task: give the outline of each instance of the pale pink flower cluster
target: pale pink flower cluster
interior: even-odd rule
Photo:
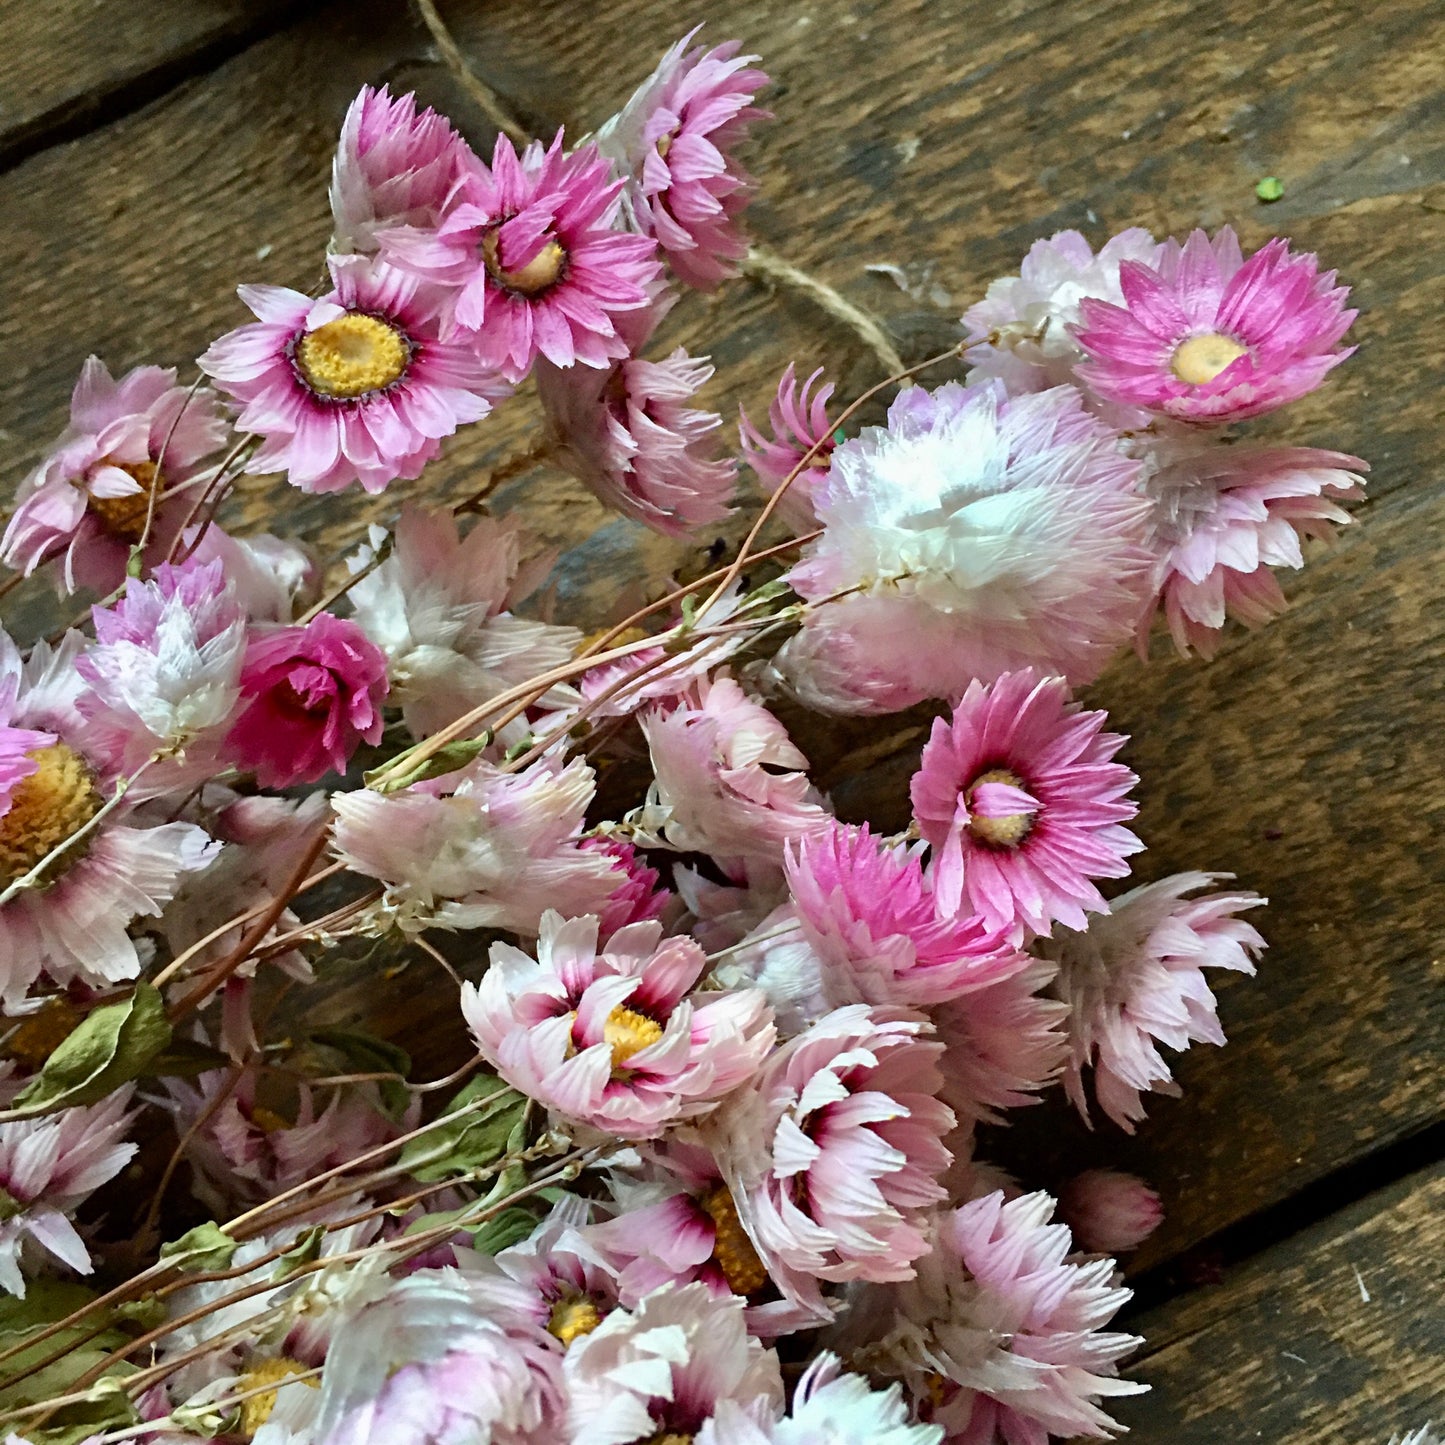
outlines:
[[[113,1434],[300,1445],[1027,1445],[1112,1434],[1132,1337],[1109,1326],[1127,1297],[1114,1260],[1162,1227],[1161,1196],[1131,1173],[1088,1167],[1052,1197],[987,1158],[994,1129],[1052,1089],[1132,1133],[1150,1096],[1178,1093],[1169,1054],[1225,1037],[1208,970],[1252,974],[1265,942],[1246,916],[1264,900],[1201,870],[1130,886],[1143,780],[1105,712],[1075,696],[1162,615],[1181,652],[1213,653],[1231,618],[1255,625],[1284,607],[1277,576],[1346,521],[1366,464],[1334,450],[1237,441],[1231,427],[1307,394],[1347,355],[1345,288],[1281,239],[1245,258],[1231,230],[1161,243],[1133,228],[1095,248],[1074,231],[1041,241],[966,314],[965,378],[901,388],[880,425],[848,426],[845,383],[787,366],[760,429],[743,414],[738,457],[700,400],[712,362],[653,344],[682,286],[713,289],[740,269],[751,180],[739,163],[766,79],[736,42],[695,46],[693,32],[591,140],[497,141],[487,160],[415,97],[366,88],[345,115],[331,177],[332,242],[319,288],[242,287],[255,319],[215,340],[199,361],[219,395],[151,366],[118,378],[86,362],[63,437],[21,485],[0,559],[101,594],[79,626],[23,648],[0,633],[0,1289],[22,1295],[48,1274],[163,1260],[168,1282],[127,1319],[158,1369]],[[451,509],[430,482],[344,559],[272,533],[231,536],[215,518],[243,470],[322,495],[416,480],[460,428],[486,418],[531,377],[542,407],[534,445]],[[654,541],[680,576],[617,576],[614,591],[640,603],[578,616],[568,568],[527,536],[525,476],[557,465]],[[918,760],[886,831],[851,812],[846,760],[891,754],[911,736]],[[729,566],[728,517],[745,462],[793,537]],[[931,727],[860,724],[843,749],[806,711],[876,716],[927,704]]]

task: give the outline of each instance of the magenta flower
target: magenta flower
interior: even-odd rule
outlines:
[[[1123,305],[1085,297],[1080,304],[1079,344],[1092,358],[1077,370],[1104,399],[1148,408],[1193,423],[1223,423],[1263,414],[1309,393],[1355,349],[1336,346],[1358,313],[1343,306],[1350,288],[1335,286],[1335,271],[1320,273],[1315,254],[1292,254],[1287,241],[1276,237],[1245,261],[1233,229],[1226,226],[1213,239],[1196,229],[1182,247],[1173,239],[1164,243],[1154,264],[1125,260],[1119,274]]]
[[[1073,1261],[1069,1229],[1049,1222],[1055,1202],[1042,1192],[1006,1200],[996,1191],[935,1219],[930,1251],[920,1260],[917,1275],[904,1283],[859,1293],[845,1329],[856,1361],[874,1374],[902,1379],[921,1416],[944,1427],[945,1439],[958,1445],[1047,1445],[1050,1437],[1108,1437],[1122,1427],[1100,1408],[1100,1400],[1143,1392],[1146,1386],[1117,1378],[1118,1361],[1142,1342],[1137,1337],[1102,1329],[1131,1294],[1112,1284],[1113,1259]]]
[[[958,908],[964,899],[989,927],[1046,934],[1055,920],[1082,929],[1086,911],[1105,912],[1108,906],[1091,880],[1124,876],[1129,870],[1125,859],[1144,845],[1121,824],[1134,817],[1138,806],[1125,796],[1138,778],[1126,768],[1110,761],[1128,739],[1102,731],[1106,713],[1081,711],[1061,678],[1042,678],[1029,670],[1007,674],[991,685],[971,684],[949,722],[937,718],[910,788],[914,814],[923,837],[932,845],[934,886],[943,908]]]
[[[656,1137],[673,1120],[709,1113],[723,1096],[754,1074],[775,1040],[771,1012],[756,989],[728,993],[697,991],[708,964],[702,949],[688,937],[662,939],[658,923],[637,923],[618,930],[598,954],[598,919],[590,916],[567,920],[551,911],[542,918],[536,960],[507,944],[493,944],[490,967],[479,984],[464,986],[462,1008],[482,1054],[513,1087],[567,1117],[627,1139]]]
[[[603,849],[583,847],[584,816],[594,794],[596,776],[581,757],[564,764],[550,753],[518,773],[505,772],[484,758],[443,776],[385,795],[369,789],[333,794],[336,851],[352,870],[385,883],[382,912],[400,930],[496,928],[533,936],[549,908],[568,916],[602,913],[626,878],[620,860]]]
[[[477,163],[470,149],[445,118],[428,109],[419,109],[413,93],[393,98],[387,87],[364,86],[347,111],[334,160],[330,193],[334,232],[332,249],[337,252],[375,252],[377,231],[400,225],[426,227],[436,223],[443,204],[464,170]]]
[[[0,1123],[0,1198],[6,1204],[0,1226],[0,1289],[23,1298],[27,1290],[21,1264],[34,1265],[36,1248],[79,1273],[90,1274],[92,1267],[89,1252],[69,1216],[95,1189],[115,1177],[136,1152],[136,1144],[124,1142],[124,1134],[135,1116],[127,1113],[134,1089],[126,1084],[98,1104],[64,1110],[49,1117]]]
[[[237,426],[265,439],[245,465],[252,474],[285,470],[291,482],[305,492],[338,491],[358,480],[367,492],[379,492],[398,477],[414,479],[460,425],[482,419],[506,390],[493,370],[477,360],[470,347],[440,340],[435,317],[441,293],[394,267],[360,257],[333,257],[328,264],[335,289],[318,299],[278,286],[243,286],[238,294],[259,319],[215,340],[198,362],[242,407]]]
[[[1057,1209],[1060,1220],[1067,1224],[1079,1246],[1092,1252],[1114,1255],[1137,1248],[1162,1222],[1164,1212],[1158,1193],[1135,1175],[1116,1170],[1099,1168],[1085,1171],[1073,1177],[1060,1192]]]
[[[917,1257],[928,1248],[921,1211],[946,1197],[937,1180],[951,1160],[942,1138],[954,1127],[953,1114],[939,1101],[941,1045],[921,1037],[929,1028],[921,1017],[901,1011],[853,1005],[832,1012],[774,1052],[752,1087],[740,1091],[703,1127],[748,1233],[781,1288],[791,1274],[812,1281],[898,1280],[910,1277]],[[827,1307],[815,1290],[800,1302]]]
[[[727,1437],[712,1425],[715,1414],[733,1404],[756,1422],[776,1417],[782,1410],[783,1390],[777,1357],[746,1332],[742,1298],[714,1296],[701,1283],[663,1289],[642,1300],[635,1310],[614,1310],[598,1327],[568,1349],[562,1365],[569,1405],[567,1433],[549,1437],[573,1445],[599,1440],[614,1445],[696,1439],[700,1445],[727,1445]]]
[[[802,935],[819,959],[824,990],[833,1004],[862,1003],[924,1007],[985,987],[1027,967],[1029,959],[975,916],[941,909],[915,851],[887,845],[862,828],[831,822],[827,831],[788,850],[786,873]]]
[[[128,797],[96,826],[91,826],[121,775],[107,737],[76,706],[86,687],[76,665],[85,643],[80,634],[69,632],[54,651],[42,640],[23,663],[10,637],[0,630],[0,889],[25,878],[55,852],[38,882],[0,906],[0,1000],[11,1010],[43,971],[61,985],[77,978],[98,989],[138,975],[142,962],[128,928],[137,915],[157,916],[176,893],[182,875],[204,869],[219,850],[200,828],[184,822],[139,826],[134,799]]]
[[[248,642],[241,678],[242,705],[225,746],[239,766],[254,772],[263,787],[281,787],[317,780],[332,771],[343,772],[360,742],[377,743],[383,730],[382,704],[387,692],[386,658],[354,622],[322,612],[305,625],[256,629]]]
[[[1185,1052],[1193,1042],[1225,1043],[1214,996],[1202,972],[1210,966],[1253,975],[1253,959],[1267,946],[1256,929],[1236,916],[1267,901],[1252,892],[1221,892],[1185,897],[1231,875],[1185,872],[1118,896],[1081,933],[1063,932],[1043,946],[1061,965],[1052,991],[1070,1007],[1071,1055],[1065,1075],[1066,1090],[1083,1117],[1088,1117],[1082,1070],[1093,1066],[1095,1096],[1104,1112],[1128,1133],[1144,1115],[1142,1096],[1146,1092],[1179,1093],[1158,1045]]]
[[[736,462],[716,455],[711,435],[721,424],[720,416],[687,405],[715,371],[706,358],[692,358],[680,347],[663,361],[648,361],[631,353],[605,370],[555,366],[542,359],[535,375],[559,462],[609,506],[665,535],[677,537],[728,517],[736,479]],[[662,308],[619,318],[619,333],[634,354],[645,343]]]
[[[587,838],[579,845],[583,851],[595,853],[613,859],[622,878],[602,908],[599,917],[599,938],[604,945],[616,931],[630,924],[648,922],[660,918],[674,897],[670,890],[660,886],[660,875],[632,845],[617,839]]]
[[[939,1097],[953,1110],[962,1129],[980,1123],[1001,1124],[1004,1111],[1040,1102],[1037,1095],[1061,1073],[1070,1043],[1062,1026],[1068,1015],[1068,1007],[1046,993],[1057,971],[1052,963],[1032,959],[1027,968],[987,987],[960,996],[931,1012],[938,1036],[944,1047],[941,1063],[945,1083]]]
[[[818,525],[812,502],[812,492],[825,479],[835,442],[826,408],[835,388],[831,381],[809,394],[824,372],[820,367],[798,388],[792,363],[788,364],[768,412],[773,436],[768,440],[749,420],[745,411],[740,411],[739,439],[744,458],[770,496],[811,451],[813,456],[807,467],[791,482],[776,514],[797,533],[811,530]]]
[[[1141,647],[1155,612],[1161,607],[1180,654],[1194,650],[1206,657],[1214,656],[1227,617],[1255,628],[1286,609],[1287,603],[1271,567],[1299,568],[1303,565],[1302,540],[1331,538],[1334,528],[1352,520],[1336,502],[1361,497],[1367,463],[1353,456],[1310,448],[1255,449],[1212,447],[1162,454],[1166,461],[1147,483],[1157,502],[1156,535],[1161,554],[1155,573],[1156,597],[1140,623]]]
[[[753,123],[769,116],[750,102],[769,81],[765,73],[750,66],[756,56],[739,56],[740,44],[732,41],[708,50],[686,47],[697,33],[696,28],[669,50],[653,73],[598,135],[598,147],[627,180],[626,198],[629,221],[644,234],[655,236],[674,274],[685,284],[707,290],[736,272],[736,264],[748,248],[737,222],[756,186],[731,154],[746,138]]]
[[[450,335],[460,331],[482,361],[514,381],[523,378],[540,355],[561,368],[579,363],[600,368],[629,350],[616,325],[619,316],[647,306],[662,272],[653,240],[613,230],[621,189],[593,144],[564,155],[560,131],[548,149],[534,142],[519,157],[506,135],[497,138],[491,168],[473,164],[454,190],[435,227],[396,227],[380,234],[383,258],[444,288],[444,320]]]
[[[746,696],[735,680],[720,677],[699,684],[700,704],[648,710],[639,718],[650,752],[656,781],[638,821],[670,848],[708,853],[721,860],[750,859],[765,867],[780,867],[786,840],[822,832],[830,817],[806,775],[807,760],[789,738],[786,729],[766,708]]]
[[[153,511],[147,561],[163,559],[190,509],[191,496],[177,494],[200,473],[202,461],[222,445],[229,431],[212,392],[176,386],[176,370],[149,366],[137,368],[116,381],[97,357],[87,359],[73,392],[69,425],[50,453],[20,486],[14,511],[0,543],[0,560],[27,575],[53,559],[64,558],[56,580],[63,592],[82,587],[107,594],[124,581],[129,551],[142,539],[148,511]]]

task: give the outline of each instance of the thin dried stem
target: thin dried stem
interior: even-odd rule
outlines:
[[[741,274],[771,287],[789,289],[808,299],[821,310],[853,331],[870,349],[890,375],[905,372],[905,364],[879,321],[849,301],[831,286],[763,247],[752,245],[739,266]]]
[[[497,130],[508,136],[520,151],[530,140],[528,133],[510,113],[495,92],[482,81],[470,67],[432,0],[415,0],[417,10],[431,35],[443,62],[454,75],[468,95]]]

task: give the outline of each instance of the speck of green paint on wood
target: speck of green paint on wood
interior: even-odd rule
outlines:
[[[1269,176],[1257,181],[1255,188],[1255,194],[1261,202],[1270,203],[1278,200],[1284,195],[1284,185],[1277,177]]]

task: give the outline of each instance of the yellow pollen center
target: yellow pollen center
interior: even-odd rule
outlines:
[[[103,803],[88,764],[63,742],[29,752],[28,756],[39,764],[37,771],[20,781],[11,792],[9,809],[0,817],[0,885],[6,886],[29,873],[41,860],[84,825],[98,812]],[[49,886],[85,853],[89,842],[84,838],[49,865],[42,877],[41,886]]]
[[[656,1433],[639,1445],[690,1445],[694,1438],[693,1434],[673,1431],[665,1431]]]
[[[954,1382],[935,1372],[930,1372],[923,1379],[929,1402],[936,1408],[941,1408],[955,1391]]]
[[[720,1185],[699,1201],[701,1207],[713,1221],[715,1228],[715,1240],[711,1258],[717,1263],[729,1287],[735,1294],[747,1296],[758,1292],[767,1284],[769,1276],[739,1218],[735,1202],[726,1186]]]
[[[143,534],[151,496],[161,489],[161,476],[154,462],[146,461],[127,463],[107,458],[100,464],[114,467],[124,472],[139,484],[141,491],[118,497],[99,497],[87,494],[87,508],[107,533],[119,540],[132,544],[138,543]]]
[[[275,1111],[263,1105],[255,1105],[250,1112],[250,1121],[266,1135],[293,1127],[292,1123]]]
[[[558,241],[548,240],[525,265],[513,270],[504,269],[500,263],[498,234],[493,230],[482,239],[483,260],[488,272],[497,284],[515,293],[528,297],[536,296],[557,282],[561,276],[565,265],[567,253]]]
[[[1248,348],[1229,336],[1214,331],[1189,337],[1178,346],[1171,360],[1171,369],[1179,380],[1191,385],[1202,385],[1212,381],[1238,358],[1248,353]]]
[[[6,1041],[5,1053],[31,1070],[39,1069],[58,1045],[72,1032],[83,1016],[66,998],[53,998],[38,1011],[26,1017]]]
[[[996,848],[1013,848],[1022,844],[1033,828],[1035,817],[1033,811],[995,817],[983,817],[973,811],[973,798],[976,790],[981,784],[996,783],[1023,789],[1023,779],[1007,769],[997,768],[980,773],[965,791],[964,798],[970,810],[969,831],[982,842]]]
[[[384,389],[403,377],[411,360],[411,348],[403,333],[380,318],[353,311],[302,335],[295,345],[294,361],[307,385],[318,395],[338,399],[355,399]]]
[[[601,1323],[602,1315],[596,1304],[590,1298],[582,1297],[560,1300],[552,1307],[547,1327],[548,1331],[566,1347],[576,1339],[591,1333]]]
[[[262,1362],[240,1377],[238,1393],[265,1385],[278,1386],[251,1396],[241,1402],[241,1433],[249,1440],[266,1424],[275,1408],[279,1386],[290,1377],[306,1373],[307,1366],[283,1357]],[[319,1388],[316,1378],[308,1378],[300,1382],[314,1389]]]
[[[661,1040],[664,1030],[659,1023],[646,1015],[620,1005],[611,1011],[604,1024],[603,1039],[611,1046],[614,1068],[622,1068],[635,1053]]]

